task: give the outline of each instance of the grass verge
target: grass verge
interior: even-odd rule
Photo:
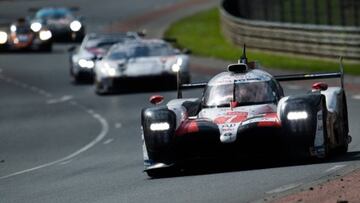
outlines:
[[[219,12],[217,8],[214,8],[209,10],[203,11],[192,16],[186,17],[172,24],[165,33],[165,37],[176,38],[179,47],[191,49],[194,54],[199,56],[212,57],[232,61],[236,61],[240,56],[242,52],[241,48],[239,48],[233,45],[224,38],[221,32],[220,27]],[[279,54],[248,49],[247,55],[250,60],[258,60],[264,67],[291,70],[299,70],[311,72],[322,71],[338,71],[339,67],[338,62],[333,60],[315,59],[302,56],[287,54]],[[347,63],[345,60],[345,71],[347,74],[360,75],[360,63]]]

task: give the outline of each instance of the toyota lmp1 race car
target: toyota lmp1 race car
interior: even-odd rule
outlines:
[[[343,71],[331,73],[303,74],[273,76],[264,71],[254,68],[253,63],[248,63],[246,57],[242,57],[239,64],[228,65],[228,72],[223,72],[215,76],[208,83],[186,84],[178,85],[178,98],[170,101],[164,106],[156,106],[143,109],[141,113],[141,118],[145,172],[151,177],[158,177],[171,170],[181,163],[199,158],[214,158],[237,157],[266,155],[325,158],[331,152],[346,153],[351,139],[349,133],[346,98],[343,86]],[[284,96],[283,90],[279,82],[284,81],[315,79],[323,78],[341,78],[341,87],[328,87],[326,83],[320,82],[313,84],[312,90],[304,94],[289,96]],[[203,98],[182,98],[181,89],[189,88],[204,88]],[[150,103],[159,104],[164,98],[158,95],[150,98]]]
[[[123,43],[113,45],[103,59],[95,62],[95,79],[96,93],[103,94],[114,91],[123,91],[139,86],[139,82],[147,84],[141,87],[158,84],[163,86],[176,87],[177,72],[181,72],[181,76],[180,80],[185,83],[190,82],[189,65],[189,57],[186,50],[184,53],[179,50],[172,47],[169,43],[164,40],[156,39],[141,39],[143,40],[130,41]]]
[[[52,7],[47,7],[39,9],[35,8],[31,8],[30,11],[34,11],[36,12],[34,17],[31,21],[31,29],[35,32],[41,31],[41,28],[45,26],[49,28],[53,35],[54,41],[65,42],[70,41],[81,42],[85,35],[85,27],[82,21],[82,17],[78,17],[73,14],[73,12],[78,10],[78,8]]]
[[[102,58],[106,53],[111,46],[118,43],[124,43],[127,41],[136,40],[140,39],[140,35],[135,32],[126,32],[122,33],[113,33],[105,34],[93,33],[87,34],[82,42],[80,47],[75,51],[76,47],[75,46],[69,47],[70,59],[70,74],[74,80],[74,82],[85,81],[92,81],[94,77],[94,71],[95,61]]]
[[[30,23],[23,18],[19,18],[15,23],[12,23],[7,31],[0,31],[0,47],[2,51],[52,51],[52,33],[45,27],[43,27],[37,32],[32,31],[30,27]]]

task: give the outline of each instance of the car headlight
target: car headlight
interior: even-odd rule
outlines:
[[[49,40],[52,36],[52,35],[51,31],[47,30],[42,30],[41,32],[40,30],[39,36],[40,40],[45,41],[45,40]]]
[[[108,76],[113,77],[117,75],[117,71],[115,67],[112,67],[109,63],[105,62],[103,67],[100,69],[102,73]]]
[[[181,68],[181,66],[183,63],[183,59],[182,58],[178,58],[176,62],[177,63],[175,63],[171,66],[171,70],[176,73],[177,72],[179,72]]]
[[[83,68],[88,68],[90,69],[94,67],[95,65],[95,64],[92,60],[80,59],[78,62],[79,66]]]
[[[11,25],[10,28],[11,33],[12,32],[16,32],[17,28],[15,25]]]
[[[7,42],[8,38],[8,36],[6,32],[0,31],[0,44],[5,44]]]
[[[152,123],[150,126],[150,130],[153,131],[162,131],[169,130],[170,126],[169,123],[165,122],[161,122],[157,123]]]
[[[287,115],[287,119],[290,120],[296,120],[307,119],[308,117],[308,113],[305,111],[292,111],[294,112],[289,112]]]
[[[40,31],[42,27],[41,23],[37,22],[35,22],[31,24],[30,27],[33,32],[39,32]]]
[[[70,29],[75,32],[79,31],[81,29],[82,25],[78,20],[75,20],[71,22],[70,25]]]

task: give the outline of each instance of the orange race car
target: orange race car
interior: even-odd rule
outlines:
[[[51,31],[44,27],[38,32],[34,32],[30,27],[30,23],[23,18],[19,18],[16,22],[11,24],[8,30],[0,31],[0,48],[4,51],[52,51],[52,35]]]

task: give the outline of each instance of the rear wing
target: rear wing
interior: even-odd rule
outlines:
[[[283,75],[279,75],[273,77],[278,81],[289,81],[304,80],[323,79],[340,78],[341,82],[341,87],[344,88],[344,72],[343,59],[341,56],[339,59],[340,68],[340,72],[325,72],[321,73],[301,74],[297,74]]]
[[[339,57],[339,64],[340,72],[327,72],[319,73],[303,74],[299,74],[279,75],[273,77],[278,81],[289,81],[304,80],[323,79],[340,78],[341,82],[341,86],[344,90],[344,74],[343,57]],[[201,88],[205,88],[207,84],[207,82],[203,82],[187,84],[180,84],[180,72],[178,72],[177,75],[177,96],[178,98],[182,98],[182,90],[193,89]]]

